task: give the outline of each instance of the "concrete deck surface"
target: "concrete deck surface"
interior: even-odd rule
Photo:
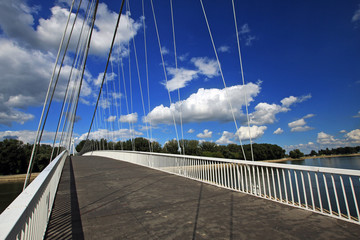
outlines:
[[[207,239],[360,239],[360,225],[343,221],[245,194],[236,192],[132,164],[101,157],[73,157],[66,161],[47,233],[47,239]]]

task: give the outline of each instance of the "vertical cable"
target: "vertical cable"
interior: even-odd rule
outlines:
[[[240,67],[241,71],[242,81],[243,86],[245,95],[244,96],[246,112],[248,129],[249,129],[249,138],[250,142],[251,152],[252,161],[254,161],[254,157],[253,150],[251,133],[249,116],[248,109],[248,103],[246,87],[245,82],[243,67],[241,53],[239,36],[235,9],[234,0],[232,0],[232,4],[234,20],[236,33],[237,43],[239,59]]]

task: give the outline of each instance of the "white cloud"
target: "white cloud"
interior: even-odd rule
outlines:
[[[172,114],[174,114],[176,119],[180,119],[180,107],[182,113],[183,123],[194,122],[215,121],[219,121],[223,122],[232,121],[232,116],[228,101],[230,101],[233,107],[234,113],[237,119],[242,118],[242,120],[247,119],[240,109],[245,105],[244,94],[244,86],[240,85],[229,87],[226,92],[225,89],[215,89],[217,88],[207,89],[201,88],[195,93],[190,95],[187,99],[174,103],[169,107],[162,105],[155,107],[144,119],[144,121],[150,121],[154,124],[159,124],[163,123],[168,124],[172,124],[173,122]],[[245,86],[247,91],[248,103],[252,102],[254,97],[260,92],[260,86],[252,83],[249,83]]]
[[[67,8],[55,6],[50,9],[50,14],[48,18],[39,18],[36,23],[33,16],[38,15],[39,7],[33,7],[28,5],[26,0],[0,1],[0,26],[2,33],[0,40],[0,81],[2,85],[0,92],[2,99],[0,103],[0,124],[11,125],[13,121],[23,123],[33,119],[33,115],[20,111],[19,108],[25,110],[30,106],[40,106],[44,100],[44,93],[46,92],[55,59],[55,56],[69,12]],[[100,2],[92,40],[90,53],[103,56],[108,53],[108,49],[110,45],[112,36],[118,14],[108,9],[106,4]],[[117,46],[121,52],[126,51],[128,40],[135,36],[141,25],[140,21],[136,21],[127,14],[123,14],[117,36]],[[66,58],[55,95],[55,100],[62,100],[66,84],[63,84],[65,79],[67,82],[71,67],[67,65],[70,61]],[[80,101],[89,105],[91,101],[83,97],[91,96],[92,90],[88,80],[92,75],[85,70],[85,78],[83,82]],[[75,48],[84,16],[80,13],[78,17],[70,43],[69,50],[73,51]],[[70,22],[74,20],[76,14],[72,12]],[[78,74],[78,71],[74,71],[73,75]],[[70,85],[70,89],[75,86]]]
[[[307,124],[305,120],[306,118],[310,118],[316,116],[313,114],[308,114],[302,118],[289,123],[288,122],[288,126],[291,128],[291,132],[300,132],[312,130],[313,128],[306,125]]]
[[[164,55],[169,54],[169,50],[164,46],[162,46],[161,49],[161,53]]]
[[[311,94],[309,94],[304,96],[298,97],[291,96],[283,99],[281,101],[283,107],[289,107],[294,104],[296,103],[300,103],[307,100],[311,98]]]
[[[190,134],[195,132],[195,130],[194,129],[190,129],[186,132],[190,133]]]
[[[107,118],[106,121],[109,122],[114,122],[116,120],[116,116],[111,116]]]
[[[224,46],[220,46],[218,49],[218,52],[227,53],[225,52],[230,52],[230,47],[226,45],[222,45]]]
[[[355,118],[360,118],[360,110],[356,115],[352,116]]]
[[[120,116],[119,122],[120,120],[120,122],[131,123],[136,123],[138,120],[138,115],[135,111],[135,113],[127,114],[129,115],[124,115]]]
[[[95,79],[94,80],[94,84],[95,86],[99,86],[101,85],[104,73],[105,72],[100,72],[102,73],[99,73],[97,78]],[[104,84],[109,81],[113,81],[117,75],[118,74],[116,74],[112,72],[111,73],[107,73],[105,79]]]
[[[13,122],[16,122],[22,124],[23,124],[28,121],[34,119],[34,115],[18,111],[14,109],[11,109],[7,112],[0,112],[0,124],[11,126],[12,121]]]
[[[107,129],[99,129],[97,130],[89,133],[89,139],[96,139],[100,140],[102,138],[106,139],[110,139],[112,141],[117,141],[121,140],[128,139],[134,136],[142,136],[143,134],[142,132],[138,132],[132,129],[123,129],[112,131],[111,131]],[[79,143],[81,140],[85,140],[87,136],[87,133],[85,133],[81,135],[77,140]]]
[[[278,135],[283,133],[284,131],[280,128],[277,129],[272,133]]]
[[[275,122],[276,118],[276,114],[280,113],[281,112],[286,112],[290,110],[289,108],[281,107],[280,105],[274,104],[270,104],[262,102],[262,103],[257,104],[255,107],[255,112],[254,112],[250,114],[251,124],[258,125],[271,124]]]
[[[266,126],[252,126],[249,128],[250,127],[241,126],[238,130],[236,134],[236,138],[239,138],[239,136],[241,140],[249,140],[251,135],[251,139],[256,139],[261,137],[264,133],[267,128]]]
[[[231,139],[235,138],[234,137],[234,134],[230,132],[226,131],[223,131],[222,136],[217,140],[216,141],[217,144],[221,145],[225,145],[234,143]]]
[[[223,131],[222,136],[217,140],[216,141],[217,144],[223,145],[227,144],[231,144],[235,142],[239,142],[239,137],[242,141],[246,140],[250,140],[250,134],[252,140],[262,137],[264,133],[267,128],[266,126],[255,126],[247,127],[241,126],[238,130],[236,134],[227,131]]]
[[[185,53],[187,54],[183,54],[179,56],[178,55],[178,59],[181,61],[183,61],[187,60],[187,59],[189,55],[189,53]]]
[[[239,33],[240,34],[245,34],[250,32],[250,29],[248,24],[246,23],[242,25],[240,30]]]
[[[256,36],[252,35],[250,35],[250,33],[251,31],[249,26],[248,23],[246,23],[242,25],[240,30],[239,31],[239,35],[243,36],[241,38],[245,40],[245,45],[247,46],[251,46],[253,41],[257,39]]]
[[[199,73],[204,75],[208,77],[208,78],[212,78],[216,76],[219,76],[219,69],[218,64],[216,60],[210,59],[206,57],[200,57],[196,58],[192,58],[191,61],[198,69]]]
[[[340,133],[346,133],[348,131],[344,130],[341,130]]]
[[[253,41],[257,39],[255,36],[251,35],[250,35],[248,36],[247,36],[245,40],[246,40],[245,43],[246,46],[251,46]]]
[[[345,135],[348,138],[346,139],[352,142],[359,143],[360,143],[360,129],[356,129],[351,131]]]
[[[4,131],[0,132],[0,141],[2,141],[7,138],[10,138],[19,140],[23,142],[24,143],[28,143],[32,144],[34,143],[37,132],[35,131],[23,130],[19,130],[21,131]],[[52,143],[54,139],[55,133],[56,132],[52,132],[44,131],[42,137],[42,143]]]
[[[334,138],[334,136],[327,134],[323,132],[319,132],[317,136],[317,143],[322,144],[333,144],[337,142],[338,140]]]
[[[192,58],[191,61],[197,69],[195,70],[180,68],[177,69],[172,67],[167,67],[167,72],[172,78],[165,83],[163,83],[170,92],[187,86],[189,82],[198,77],[199,74],[204,75],[209,78],[212,78],[219,75],[218,65],[216,61],[205,57],[200,57],[198,58]]]
[[[352,22],[360,21],[360,4],[359,7],[355,12],[352,18]]]
[[[214,132],[207,130],[209,129],[206,129],[202,132],[204,133],[201,133],[197,134],[197,137],[200,138],[210,138],[212,137],[212,133]]]
[[[170,92],[186,86],[188,82],[189,82],[198,76],[197,75],[198,72],[194,70],[188,70],[183,68],[179,68],[179,69],[169,67],[167,70],[169,74],[169,75],[173,76],[172,79],[167,82],[166,87],[168,88]]]

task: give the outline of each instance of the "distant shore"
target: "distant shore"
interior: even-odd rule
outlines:
[[[15,182],[20,182],[25,180],[26,174],[13,174],[15,175],[10,175],[0,176],[0,183]],[[39,174],[40,173],[32,173],[31,176],[31,181],[35,179]]]
[[[343,157],[347,157],[360,156],[360,153],[356,153],[354,154],[345,154],[333,155],[329,155],[311,156],[307,156],[300,158],[295,159],[291,158],[286,158],[271,160],[264,160],[264,162],[279,162],[292,161],[296,161],[308,159],[321,158],[326,158]]]

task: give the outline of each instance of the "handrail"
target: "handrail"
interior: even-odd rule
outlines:
[[[344,169],[333,168],[321,167],[312,166],[298,165],[292,165],[280,163],[276,163],[259,161],[236,160],[232,159],[221,158],[209,157],[189,155],[178,155],[165,153],[147,152],[132,151],[120,150],[99,150],[101,151],[88,152],[83,155],[91,155],[91,153],[100,152],[119,152],[136,154],[151,155],[158,156],[173,157],[187,159],[192,158],[190,159],[195,159],[213,161],[218,161],[237,164],[244,164],[254,166],[274,167],[286,169],[301,170],[317,172],[329,173],[342,174],[354,176],[359,176],[360,170]]]
[[[55,197],[62,170],[65,160],[69,153],[65,150],[54,159],[33,181],[3,212],[0,216],[0,239],[42,239],[45,233]]]
[[[232,190],[241,192],[295,207],[300,208],[354,223],[360,224],[359,218],[360,182],[360,171],[358,170],[318,167],[265,162],[237,160],[196,156],[127,151],[96,151],[83,154],[89,156],[91,155],[107,157],[140,165],[156,169]]]

